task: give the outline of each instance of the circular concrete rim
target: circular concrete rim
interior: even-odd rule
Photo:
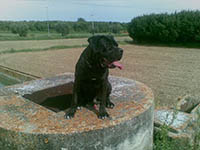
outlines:
[[[129,120],[131,120],[147,111],[154,103],[154,97],[151,89],[142,83],[132,80],[124,78],[118,77],[109,77],[112,79],[119,81],[130,82],[137,87],[140,92],[144,93],[144,97],[138,101],[133,99],[129,99],[129,101],[123,102],[116,104],[116,108],[108,111],[112,117],[115,112],[112,111],[116,109],[122,107],[122,110],[130,110],[124,113],[127,115],[111,120],[107,119],[103,120],[97,119],[96,115],[85,109],[80,110],[76,113],[76,117],[70,120],[64,119],[64,112],[56,113],[49,110],[22,97],[19,92],[15,92],[19,89],[23,89],[21,88],[28,85],[33,85],[39,83],[43,80],[47,81],[50,86],[52,81],[55,79],[55,82],[57,82],[55,78],[58,78],[66,76],[70,77],[73,75],[69,73],[57,76],[51,79],[44,79],[28,82],[23,85],[19,85],[13,86],[6,88],[4,92],[7,93],[11,92],[10,96],[4,95],[0,97],[0,106],[7,106],[9,105],[14,107],[10,109],[16,108],[19,110],[21,115],[26,115],[21,117],[20,115],[15,118],[11,117],[5,112],[1,113],[0,118],[2,120],[0,124],[0,128],[8,130],[20,132],[24,133],[39,134],[69,134],[85,132],[107,128],[118,125]],[[65,81],[68,82],[72,80],[72,79]],[[25,121],[27,118],[29,121]],[[58,80],[62,82],[59,78]],[[19,107],[23,106],[23,108]],[[7,117],[6,119],[3,117]]]

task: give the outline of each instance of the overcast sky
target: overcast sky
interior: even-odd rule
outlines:
[[[112,21],[129,22],[133,18],[144,14],[157,13],[164,13],[166,12],[171,13],[176,11],[185,10],[200,10],[200,0],[0,0],[0,20],[48,20],[54,20],[75,21],[81,17],[88,21]]]

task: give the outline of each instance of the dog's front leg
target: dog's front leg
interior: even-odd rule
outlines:
[[[107,85],[108,89],[107,87],[106,100],[106,106],[107,108],[111,108],[111,109],[115,107],[113,106],[115,106],[113,102],[110,101],[110,96],[112,89],[112,87],[109,81],[107,81]]]
[[[108,116],[109,118],[109,115],[106,110],[106,100],[107,96],[106,98],[107,94],[107,89],[108,87],[107,86],[103,86],[100,92],[98,98],[99,96],[100,102],[99,113],[98,118],[103,119],[107,118]],[[102,84],[105,85],[107,84]]]
[[[76,81],[73,88],[73,93],[72,97],[71,106],[66,112],[65,117],[66,119],[70,119],[73,118],[77,109],[78,99],[78,95]]]

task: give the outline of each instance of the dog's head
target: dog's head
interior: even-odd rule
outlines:
[[[97,35],[99,36],[93,36],[88,39],[89,45],[89,46],[92,50],[98,60],[97,60],[101,67],[105,68],[105,67],[109,68],[113,68],[117,67],[121,69],[122,69],[122,65],[119,63],[117,62],[122,58],[123,52],[124,51],[120,48],[119,48],[117,43],[114,39],[113,36]]]

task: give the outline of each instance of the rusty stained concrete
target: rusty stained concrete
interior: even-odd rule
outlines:
[[[69,134],[79,132],[83,132],[92,130],[96,130],[116,125],[131,119],[139,115],[148,109],[153,103],[153,95],[151,90],[143,84],[135,81],[130,82],[129,80],[125,81],[121,80],[113,81],[117,79],[110,79],[113,84],[113,92],[111,96],[111,100],[115,103],[114,109],[107,109],[109,113],[112,118],[103,120],[97,118],[97,114],[94,112],[85,108],[77,111],[73,119],[67,120],[64,117],[64,112],[56,113],[30,101],[22,97],[21,93],[24,94],[24,91],[28,93],[33,92],[37,87],[42,88],[39,84],[46,84],[51,86],[50,80],[34,81],[31,83],[28,82],[23,85],[16,86],[7,88],[10,93],[10,89],[15,92],[20,91],[19,93],[12,96],[5,95],[0,97],[0,121],[1,119],[0,127],[8,130],[12,130],[20,132],[41,133],[55,134],[56,133]],[[41,83],[36,85],[36,82]]]
[[[45,108],[39,105],[32,102],[29,102],[20,97],[14,96],[10,97],[1,97],[0,102],[0,121],[1,119],[0,127],[9,130],[13,130],[18,132],[41,133],[55,134],[56,133],[69,134],[78,132],[82,132],[92,130],[96,130],[104,128],[111,126],[114,126],[120,123],[128,120],[132,117],[136,116],[145,111],[145,106],[132,102],[116,103],[114,104],[116,105],[114,109],[109,109],[108,111],[112,119],[108,119],[102,120],[97,118],[97,115],[93,112],[85,108],[78,110],[74,118],[67,121],[64,117],[64,112],[56,113]],[[9,100],[6,99],[9,98]]]
[[[73,74],[62,74],[52,78],[36,80],[24,83],[25,84],[16,85],[0,89],[0,146],[5,148],[30,149],[59,149],[63,148],[95,150],[110,149],[130,149],[134,148],[134,150],[152,150],[153,138],[153,123],[154,101],[154,97],[152,91],[145,85],[139,82],[125,78],[111,77],[109,79],[113,87],[113,90],[111,95],[111,99],[115,104],[114,109],[107,109],[107,110],[111,117],[104,120],[98,119],[96,110],[90,110],[86,108],[77,111],[74,118],[67,120],[64,117],[64,110],[57,113],[31,101],[23,97],[25,94],[33,94],[41,91],[45,91],[49,89],[53,90],[54,87],[67,84],[73,81]],[[50,93],[56,95],[55,91]],[[141,141],[141,137],[145,138]]]

